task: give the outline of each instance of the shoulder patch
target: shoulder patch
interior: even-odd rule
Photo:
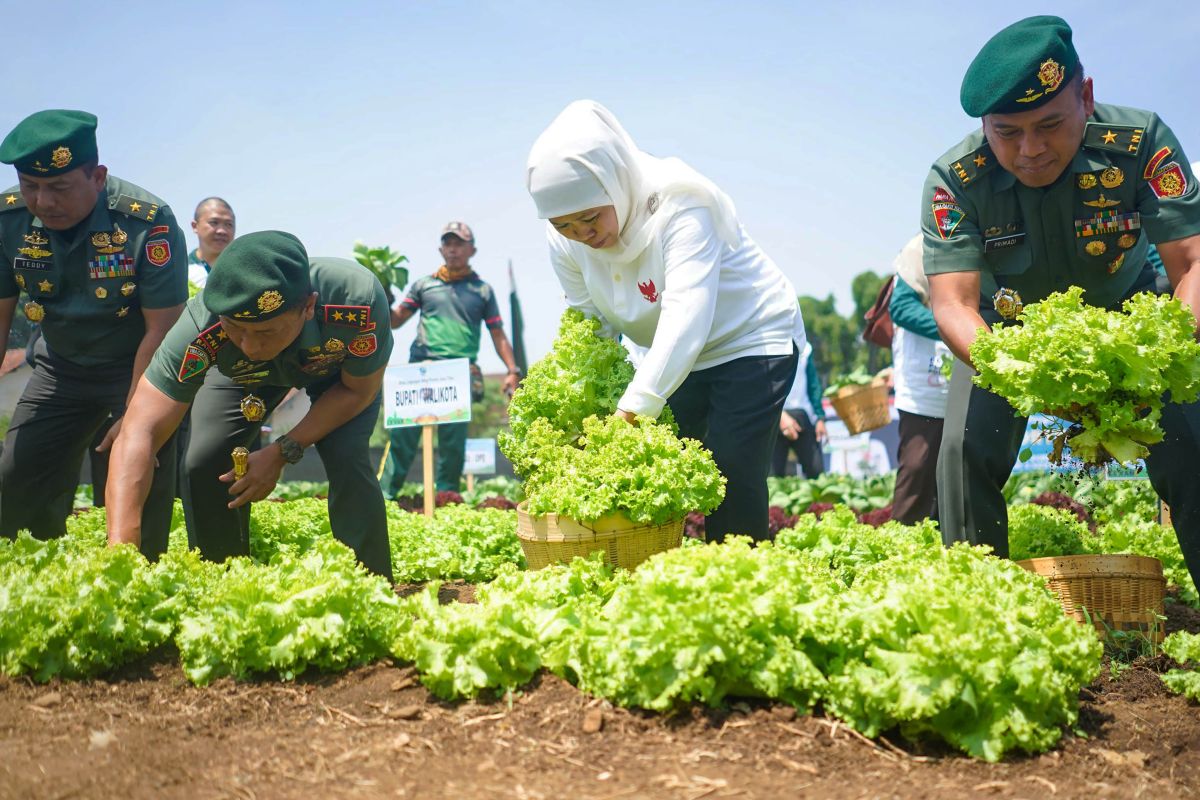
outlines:
[[[12,190],[0,196],[0,212],[20,209],[24,209],[26,205],[22,195],[19,191]]]
[[[116,203],[110,208],[128,215],[142,219],[148,222],[153,221],[159,209],[158,205],[148,201],[143,201],[126,194],[118,196]]]
[[[325,324],[355,328],[361,331],[370,331],[375,329],[376,323],[371,320],[371,307],[355,305],[324,305],[323,320]]]
[[[194,343],[188,346],[186,350],[178,372],[178,381],[182,383],[204,372],[211,365],[209,355],[205,349]]]
[[[1116,125],[1097,122],[1090,122],[1086,124],[1083,142],[1083,146],[1108,152],[1118,153],[1130,156],[1137,156],[1144,132],[1142,127],[1126,125]]]
[[[377,349],[377,341],[375,333],[367,333],[355,337],[348,346],[349,353],[357,357],[365,357],[374,353]]]
[[[949,168],[958,179],[960,185],[965,187],[993,169],[997,163],[990,147],[985,144],[956,161],[950,163]]]

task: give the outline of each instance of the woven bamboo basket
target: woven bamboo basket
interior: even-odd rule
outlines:
[[[865,385],[843,387],[831,398],[831,402],[839,417],[845,424],[850,434],[856,434],[884,427],[890,422],[890,410],[888,402],[888,386],[884,380]]]
[[[603,551],[607,564],[632,570],[652,555],[682,545],[683,519],[662,525],[637,525],[621,514],[610,514],[592,522],[581,522],[554,514],[533,517],[525,509],[526,505],[523,501],[517,508],[518,518],[517,533],[530,570],[540,569],[553,563],[566,563],[576,556],[585,557],[596,551]]]
[[[1058,597],[1065,613],[1082,623],[1086,623],[1085,608],[1101,636],[1108,630],[1143,632],[1159,643],[1163,637],[1162,625],[1157,617],[1162,615],[1165,592],[1165,581],[1160,560],[1150,557],[1131,555],[1081,555],[1030,559],[1016,562],[1021,566],[1045,578],[1048,586]]]

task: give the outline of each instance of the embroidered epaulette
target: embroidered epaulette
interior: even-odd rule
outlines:
[[[356,328],[361,331],[370,331],[375,329],[376,323],[371,320],[371,307],[355,305],[325,305],[323,315],[324,324]]]
[[[122,193],[111,207],[112,209],[149,222],[154,220],[159,208],[157,204],[147,201],[138,199]]]
[[[1126,125],[1116,125],[1097,122],[1090,122],[1086,124],[1083,142],[1083,146],[1136,157],[1140,148],[1144,132],[1142,127]]]
[[[23,209],[27,206],[20,192],[15,190],[11,190],[0,195],[0,211],[7,211]]]
[[[951,162],[949,166],[951,171],[957,178],[961,186],[967,186],[984,175],[996,166],[996,160],[989,146],[985,143],[980,147],[964,156],[958,160]]]

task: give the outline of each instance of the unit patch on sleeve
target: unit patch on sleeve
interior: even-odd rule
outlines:
[[[359,357],[365,357],[374,353],[377,348],[377,340],[374,332],[357,336],[348,344],[348,351],[353,355]]]
[[[161,267],[167,264],[171,258],[171,248],[169,242],[163,239],[155,239],[146,243],[145,248],[146,257],[149,262],[155,266]]]
[[[210,364],[208,353],[202,348],[193,343],[188,346],[186,350],[178,372],[178,381],[182,383],[206,370]]]
[[[1181,197],[1188,189],[1186,174],[1178,162],[1172,162],[1148,180],[1148,184],[1158,199]]]
[[[936,187],[932,202],[932,212],[939,235],[944,240],[950,238],[965,216],[954,197],[951,193],[942,187]]]
[[[371,320],[371,306],[345,305],[325,305],[324,310],[324,324],[343,326],[356,328],[362,331],[370,331],[375,329],[375,324]]]

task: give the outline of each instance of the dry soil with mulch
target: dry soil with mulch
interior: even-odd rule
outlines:
[[[431,697],[409,667],[382,663],[331,676],[314,675],[291,683],[219,681],[203,689],[188,684],[170,650],[161,651],[100,681],[41,684],[0,677],[0,798],[180,798],[530,798],[596,800],[603,798],[1037,798],[1200,798],[1200,706],[1167,692],[1158,677],[1166,659],[1117,664],[1081,692],[1081,738],[1070,734],[1051,752],[988,765],[929,743],[909,744],[893,734],[870,742],[831,719],[796,715],[793,709],[761,703],[735,703],[723,709],[688,708],[673,716],[623,710],[582,694],[568,683],[545,674],[514,697],[448,705]],[[1166,628],[1200,631],[1200,613],[1171,605]],[[445,599],[472,600],[471,586],[446,587]]]

